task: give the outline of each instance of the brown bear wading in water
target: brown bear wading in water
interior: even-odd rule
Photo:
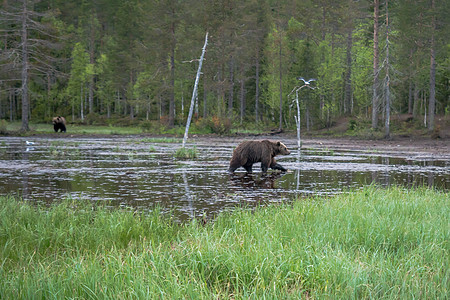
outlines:
[[[263,140],[261,141],[247,141],[243,142],[233,151],[233,155],[230,162],[229,172],[232,173],[241,166],[249,173],[252,173],[252,166],[254,163],[261,162],[262,173],[266,173],[269,167],[273,169],[280,170],[284,172],[287,171],[284,167],[277,163],[274,157],[279,154],[284,155],[288,155],[291,153],[282,142],[278,141]]]
[[[54,131],[57,132],[58,132],[59,129],[62,132],[66,132],[66,121],[64,117],[58,116],[59,117],[54,117],[52,120],[52,122],[54,126]]]

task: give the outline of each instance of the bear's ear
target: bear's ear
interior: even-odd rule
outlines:
[[[277,146],[280,146],[281,143],[279,142],[281,141],[277,141]]]

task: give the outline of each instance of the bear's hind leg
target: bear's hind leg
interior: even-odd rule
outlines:
[[[266,164],[262,163],[261,164],[262,173],[265,174],[267,173],[268,167]]]

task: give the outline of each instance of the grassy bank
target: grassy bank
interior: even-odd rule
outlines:
[[[136,126],[119,126],[97,125],[68,124],[66,135],[73,134],[101,134],[108,135],[112,134],[119,135],[140,134],[144,132],[140,127]],[[24,135],[39,134],[54,134],[53,124],[35,123],[30,123],[30,131]],[[12,134],[19,134],[21,126],[21,122],[13,122],[7,124],[6,131]]]
[[[291,205],[272,206],[255,211],[241,210],[219,216],[215,221],[203,226],[194,221],[186,225],[175,224],[164,218],[157,212],[146,216],[123,210],[112,211],[68,200],[49,209],[40,209],[7,196],[0,199],[0,299],[62,298],[105,299],[193,298],[286,298],[311,297],[366,298],[445,299],[449,293],[449,224],[450,206],[448,194],[422,188],[410,191],[399,188],[382,189],[369,186],[363,190],[333,197],[300,200]]]

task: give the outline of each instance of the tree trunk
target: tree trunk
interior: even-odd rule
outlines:
[[[255,97],[255,120],[257,124],[259,121],[259,66],[259,50],[257,51],[256,64],[256,75],[255,73],[256,78]]]
[[[281,35],[280,33],[279,50],[279,96],[280,100],[279,107],[279,131],[283,130],[282,129],[282,44]]]
[[[241,79],[240,82],[240,124],[242,125],[245,113],[245,96],[244,83],[244,79]]]
[[[308,133],[310,130],[310,113],[308,104],[306,104],[306,111],[305,115],[306,123],[306,129]]]
[[[120,93],[118,89],[117,92],[116,103],[114,107],[114,111],[116,114],[120,114]]]
[[[195,101],[195,111],[194,115],[196,118],[197,119],[198,119],[199,113],[199,102],[198,91],[197,94]]]
[[[345,74],[345,78],[344,99],[344,114],[348,114],[350,113],[351,101],[351,95],[352,91],[351,78],[352,58],[351,54],[352,50],[352,25],[349,29],[347,39],[347,48],[346,53],[347,69]]]
[[[379,16],[379,0],[374,0],[374,43],[373,66],[373,84],[372,91],[373,89],[372,106],[372,129],[376,129],[378,126],[378,107],[379,105],[377,89],[378,88],[379,60],[378,36],[379,32],[379,22],[378,24]]]
[[[389,17],[388,4],[388,0],[386,0],[386,93],[385,114],[385,138],[389,138],[390,136],[390,81],[389,70],[390,66],[389,59]]]
[[[13,93],[11,90],[9,94],[10,110],[10,122],[12,122],[14,120],[13,115]]]
[[[27,0],[23,0],[22,23],[22,31],[21,35],[22,49],[22,75],[21,73],[22,87],[21,89],[22,93],[22,122],[21,131],[29,131],[29,114],[28,116],[29,108],[28,81],[29,58],[28,57],[28,34],[27,30],[28,22]]]
[[[412,82],[413,81],[409,80],[408,97],[408,114],[412,114],[413,110],[413,95]]]
[[[175,58],[174,60],[176,43],[175,34],[175,25],[172,21],[171,28],[172,40],[172,44],[170,58],[170,67],[171,71],[170,78],[170,89],[169,110],[169,126],[174,126],[175,112]],[[172,12],[173,16],[175,14],[173,10]]]
[[[326,9],[325,5],[323,6],[322,7],[322,13],[321,32],[321,38],[322,42],[325,41],[326,35]],[[324,118],[325,97],[325,96],[323,92],[320,92],[319,101],[319,109],[320,115],[319,113],[320,119],[321,120],[325,119]],[[324,61],[325,57],[325,55],[323,52],[321,59]],[[323,82],[323,76],[319,79]]]
[[[207,92],[206,77],[204,77],[203,82],[203,118],[206,118],[207,114]]]
[[[81,85],[80,92],[80,113],[81,121],[84,121],[84,108],[83,101],[84,103],[83,94],[83,89]]]
[[[90,31],[89,52],[89,56],[90,64],[94,65],[95,61],[95,31],[94,24],[90,24]],[[94,93],[94,76],[93,74],[89,74],[89,87],[88,96],[89,114],[93,113],[94,112],[93,107],[94,101],[93,103]],[[91,22],[95,22],[92,19]]]
[[[435,118],[435,108],[436,104],[435,93],[435,79],[436,73],[435,50],[435,39],[434,37],[436,25],[435,16],[435,0],[432,0],[431,4],[432,18],[432,26],[431,43],[430,47],[431,49],[430,78],[430,93],[429,97],[428,118],[428,130],[431,131],[434,129]]]
[[[408,82],[409,80],[408,98],[408,114],[412,114],[413,112],[413,89],[412,72],[412,68],[410,64],[409,71],[409,75]],[[410,62],[412,62],[413,55],[413,51],[411,48],[410,53]]]
[[[413,119],[417,119],[417,118],[419,115],[419,104],[420,99],[419,94],[420,96],[420,89],[418,88],[418,84],[417,82],[414,86],[413,99],[413,108],[412,112],[413,116]]]
[[[218,69],[217,76],[217,85],[216,83],[217,89],[217,115],[221,117],[226,116],[225,96],[225,92],[224,87],[222,82],[222,78],[225,78],[224,73],[225,73],[223,64],[220,64]]]
[[[204,47],[203,45],[202,53],[200,58],[198,70],[196,76],[193,92],[191,100],[190,109],[186,125],[182,146],[184,148],[188,137],[188,133],[192,116],[193,112],[195,96],[196,98],[198,91],[198,85],[203,61],[206,50],[208,38],[208,33],[206,33]]]
[[[232,116],[233,109],[234,85],[234,61],[233,57],[231,57],[230,62],[230,86],[228,104],[228,117],[231,118]]]

